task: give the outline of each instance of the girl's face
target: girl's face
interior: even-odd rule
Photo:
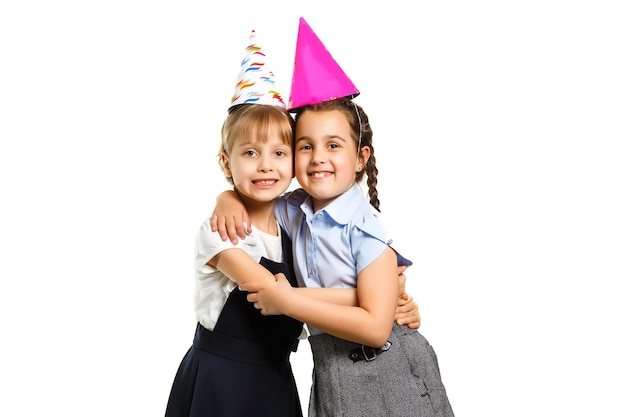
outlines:
[[[231,177],[236,188],[242,198],[261,203],[272,202],[289,187],[292,177],[292,150],[289,144],[284,143],[278,132],[269,136],[268,140],[265,144],[255,137],[249,138],[236,138],[229,156],[222,152],[221,158],[227,176]]]
[[[295,175],[302,188],[312,197],[315,211],[324,208],[339,196],[348,190],[355,182],[355,173],[363,169],[369,155],[369,148],[365,147],[358,160],[355,141],[352,136],[350,126],[344,114],[339,111],[306,111],[299,116],[296,126],[295,139]]]

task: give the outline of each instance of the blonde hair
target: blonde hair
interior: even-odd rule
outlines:
[[[257,104],[243,104],[234,108],[230,111],[223,124],[221,131],[222,138],[217,155],[218,162],[224,172],[224,167],[221,162],[221,157],[222,153],[229,155],[234,145],[235,140],[242,137],[247,138],[254,138],[264,143],[268,141],[271,136],[277,134],[282,138],[283,142],[291,147],[293,146],[293,137],[294,123],[293,119],[286,110],[276,106]],[[232,178],[227,177],[227,181],[233,183]]]

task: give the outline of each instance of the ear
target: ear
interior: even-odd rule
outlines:
[[[361,172],[365,167],[366,166],[371,154],[371,150],[369,146],[362,146],[357,157],[356,170],[356,172]]]
[[[228,156],[225,152],[221,152],[220,157],[220,163],[225,173],[226,177],[232,177],[232,172],[231,170],[229,161]]]

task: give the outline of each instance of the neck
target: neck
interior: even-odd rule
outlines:
[[[355,184],[355,182],[352,182],[347,188],[345,191],[340,194],[328,199],[320,200],[311,197],[312,201],[312,207],[314,212],[324,208],[329,205],[337,199],[339,198],[347,192],[350,191]]]
[[[277,236],[278,234],[278,228],[274,214],[274,204],[265,202],[261,203],[247,202],[245,204],[251,224],[263,232]]]

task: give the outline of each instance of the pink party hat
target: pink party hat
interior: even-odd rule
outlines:
[[[304,19],[300,19],[290,97],[288,109],[292,110],[305,105],[318,103],[348,96],[355,97],[359,94],[358,90],[346,75]]]
[[[286,106],[279,92],[275,90],[275,85],[274,74],[265,67],[265,54],[261,51],[261,47],[256,44],[256,32],[252,30],[249,40],[249,44],[246,49],[246,54],[242,62],[238,79],[229,111],[239,104],[259,104],[279,106],[285,109]]]

